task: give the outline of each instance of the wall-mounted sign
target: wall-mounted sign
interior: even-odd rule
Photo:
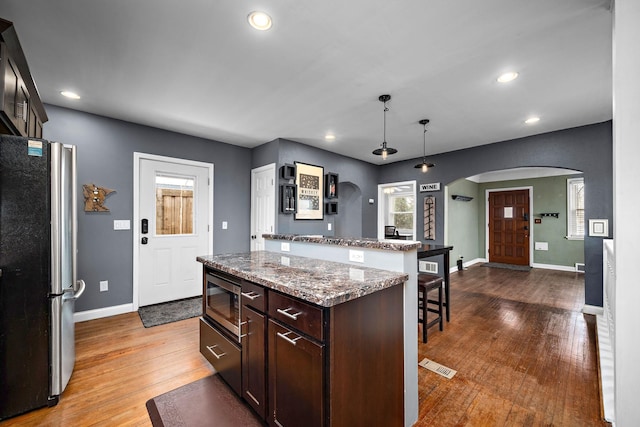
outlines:
[[[420,184],[420,192],[437,191],[441,190],[440,189],[440,183],[429,183],[427,184]]]

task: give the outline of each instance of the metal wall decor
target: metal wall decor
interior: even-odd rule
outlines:
[[[435,212],[435,196],[426,196],[424,199],[424,240],[435,240],[436,215]]]
[[[109,210],[105,205],[104,207],[105,200],[108,195],[116,191],[105,187],[99,187],[91,183],[89,184],[83,184],[83,194],[85,201],[84,210],[88,212],[108,212]]]

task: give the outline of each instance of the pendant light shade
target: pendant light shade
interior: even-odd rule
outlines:
[[[386,113],[388,110],[387,104],[385,103],[391,99],[391,95],[381,95],[378,100],[384,103],[383,118],[383,141],[381,147],[373,151],[373,155],[381,155],[383,160],[386,160],[387,156],[397,153],[397,149],[392,148],[387,146],[386,137]]]
[[[414,166],[414,168],[419,169],[424,173],[425,173],[431,168],[435,166],[433,163],[428,163],[426,157],[426,126],[430,121],[427,119],[423,119],[418,122],[423,125],[424,129],[423,130],[423,155],[422,162]]]

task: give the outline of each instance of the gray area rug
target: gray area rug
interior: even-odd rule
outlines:
[[[202,314],[203,309],[201,296],[190,298],[153,305],[140,307],[138,312],[143,324],[147,328],[203,315]]]
[[[491,263],[486,263],[482,264],[482,266],[489,267],[501,268],[519,271],[530,271],[532,267],[528,266],[516,265],[500,263],[490,262]]]

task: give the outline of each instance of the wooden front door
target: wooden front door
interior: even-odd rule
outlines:
[[[489,193],[489,261],[494,262],[521,265],[529,265],[530,247],[529,239],[530,233],[529,190],[498,191]]]

